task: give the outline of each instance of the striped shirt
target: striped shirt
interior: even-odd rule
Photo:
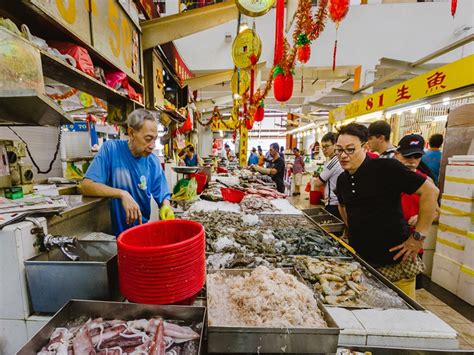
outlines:
[[[340,164],[337,156],[335,156],[325,163],[324,168],[319,177],[322,182],[326,183],[325,188],[325,198],[327,201],[327,205],[338,205],[338,200],[336,195],[334,191],[336,187],[338,176],[344,171]]]

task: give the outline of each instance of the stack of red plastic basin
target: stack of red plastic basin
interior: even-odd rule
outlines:
[[[171,304],[192,302],[204,285],[206,272],[205,265],[205,235],[203,226],[197,222],[182,220],[169,220],[148,223],[134,227],[123,232],[117,240],[118,252],[118,265],[120,288],[122,295],[132,302],[150,304]]]

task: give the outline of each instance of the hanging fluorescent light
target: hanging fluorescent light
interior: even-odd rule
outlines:
[[[413,108],[409,111],[413,114],[416,114],[417,110],[416,106],[415,108]]]
[[[425,110],[429,110],[431,108],[431,104],[426,104],[424,107]]]
[[[449,105],[450,101],[450,98],[448,97],[446,98],[444,98],[443,101],[443,105],[445,106]]]
[[[224,134],[222,130],[219,130],[219,134],[221,138],[224,137]]]

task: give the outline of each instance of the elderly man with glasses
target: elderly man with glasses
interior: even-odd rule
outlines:
[[[349,242],[355,251],[411,297],[415,298],[415,276],[423,271],[423,264],[417,253],[423,246],[423,242],[435,215],[439,190],[422,176],[411,171],[395,159],[370,159],[366,153],[368,131],[365,126],[354,123],[341,128],[337,140],[335,152],[344,171],[338,178],[336,190],[338,195],[340,212],[349,230]],[[417,222],[412,233],[404,219],[401,207],[401,193],[419,195],[419,213]]]
[[[324,135],[321,141],[321,145],[323,153],[328,160],[324,165],[323,171],[321,173],[316,179],[315,185],[318,188],[325,185],[324,195],[326,202],[325,209],[330,213],[339,218],[341,218],[338,207],[338,200],[334,191],[336,187],[337,180],[339,176],[343,171],[341,166],[335,153],[335,146],[337,135],[331,132]]]

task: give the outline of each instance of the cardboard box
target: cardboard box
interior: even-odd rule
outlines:
[[[453,233],[450,228],[453,228],[451,227],[440,224],[438,231],[438,235],[436,243],[436,253],[440,254],[453,260],[459,263],[463,263],[464,255],[465,243],[466,239],[465,234]]]
[[[461,264],[445,256],[441,255],[436,252],[434,256],[433,263],[433,267],[431,280],[440,286],[446,289],[456,295],[461,271]]]
[[[467,302],[471,305],[474,305],[474,268],[471,268],[465,265],[462,265],[456,294],[462,299]]]

